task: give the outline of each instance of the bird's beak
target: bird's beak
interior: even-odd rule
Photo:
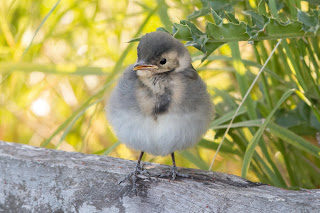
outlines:
[[[138,61],[138,62],[134,64],[134,66],[133,70],[150,70],[150,71],[158,69],[158,66],[149,64],[146,64],[146,63],[142,61]]]

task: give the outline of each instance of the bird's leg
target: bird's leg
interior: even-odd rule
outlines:
[[[133,171],[137,174],[147,175],[150,176],[149,172],[148,171],[143,169],[143,166],[141,166],[141,161],[144,154],[143,150],[140,154],[139,158],[137,162],[135,171]]]
[[[175,180],[177,173],[177,169],[175,161],[174,152],[171,154],[172,160],[172,180]]]
[[[143,150],[140,154],[139,158],[136,165],[135,173],[142,172],[141,161],[144,154]]]
[[[187,178],[190,176],[187,174],[180,173],[177,171],[177,167],[176,166],[174,152],[171,154],[173,166],[171,167],[173,167],[172,170],[172,180],[175,180],[176,176]]]
[[[136,194],[137,194],[136,183],[138,177],[136,176],[139,174],[147,175],[151,176],[150,175],[145,169],[144,171],[141,165],[141,160],[143,156],[144,152],[142,151],[140,154],[139,158],[137,162],[135,170],[128,175],[122,180],[118,183],[120,184],[129,178],[132,177],[133,185],[133,189]]]
[[[133,190],[137,196],[137,192],[136,185],[137,177],[138,173],[142,170],[141,167],[141,160],[144,153],[145,152],[141,152],[137,163],[136,166],[134,173],[130,176],[132,176],[133,186]]]
[[[160,177],[168,177],[172,176],[172,180],[175,180],[177,176],[180,177],[188,178],[190,176],[187,174],[180,173],[177,171],[176,162],[175,164],[175,159],[174,152],[171,154],[173,166],[172,167],[172,173],[168,172],[170,173],[161,174]]]

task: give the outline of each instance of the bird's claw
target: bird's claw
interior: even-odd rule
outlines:
[[[143,166],[137,165],[135,169],[136,170],[130,173],[131,174],[126,175],[126,177],[120,181],[119,182],[118,184],[120,184],[124,182],[130,178],[131,176],[132,178],[133,190],[137,196],[137,189],[136,184],[138,177],[138,175],[142,175],[147,176],[150,178],[151,175],[150,175],[148,171],[143,169]]]
[[[189,178],[190,176],[188,174],[180,173],[177,171],[177,167],[173,167],[171,172],[162,173],[158,176],[161,178],[166,177],[173,178],[170,180],[174,181],[176,178],[177,177]]]

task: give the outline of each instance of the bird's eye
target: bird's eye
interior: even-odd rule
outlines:
[[[167,60],[164,58],[160,60],[160,64],[162,65],[166,64]]]

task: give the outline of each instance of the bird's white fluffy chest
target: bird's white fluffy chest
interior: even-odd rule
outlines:
[[[138,112],[120,110],[115,114],[108,117],[119,139],[125,144],[133,149],[146,152],[155,155],[160,155],[165,156],[177,150],[184,149],[194,145],[201,137],[205,132],[207,128],[207,121],[200,119],[203,117],[196,112],[192,112],[187,114],[169,113],[164,114],[158,117],[156,120],[149,116],[146,116]]]

